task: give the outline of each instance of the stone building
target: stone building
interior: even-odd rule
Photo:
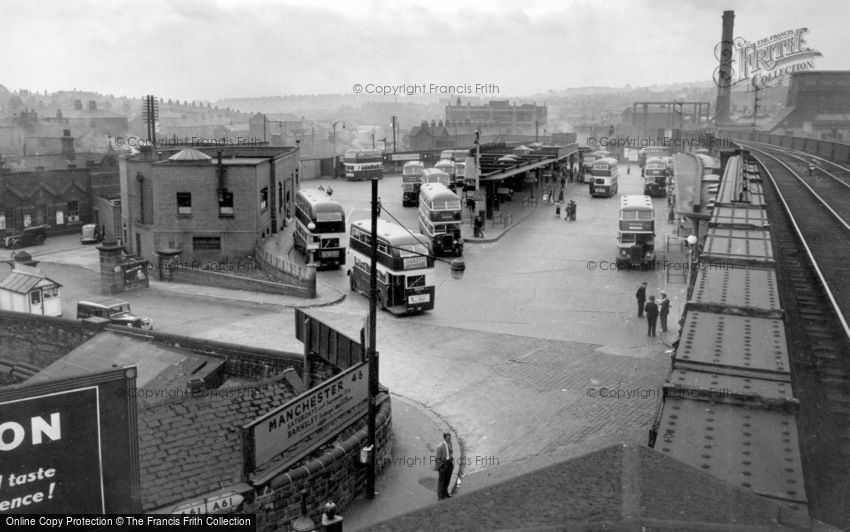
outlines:
[[[253,253],[257,241],[279,231],[291,213],[299,173],[298,148],[272,148],[265,146],[225,146],[219,147],[162,151],[142,150],[141,154],[122,157],[120,167],[123,242],[126,250],[143,258],[155,260],[155,252],[181,250],[180,261],[208,261],[247,256]]]

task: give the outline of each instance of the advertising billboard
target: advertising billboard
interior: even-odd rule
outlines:
[[[87,514],[138,513],[140,509],[139,488],[139,468],[136,424],[135,383],[136,367],[129,367],[107,372],[16,387],[0,388],[0,514]]]

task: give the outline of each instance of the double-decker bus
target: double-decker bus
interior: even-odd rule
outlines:
[[[450,186],[450,176],[443,171],[436,168],[425,168],[421,175],[421,184],[432,183],[440,183],[448,187]]]
[[[338,267],[345,263],[345,240],[346,232],[345,213],[342,205],[330,197],[326,192],[316,189],[304,189],[297,192],[295,198],[296,225],[294,231],[294,248],[301,252],[308,263],[314,263],[318,266],[334,265]]]
[[[591,168],[592,181],[590,185],[590,192],[591,196],[595,197],[599,196],[608,197],[615,195],[618,191],[618,160],[609,157],[595,160]]]
[[[343,159],[346,179],[354,181],[361,180],[369,180],[374,177],[383,178],[383,154],[381,150],[373,149],[367,149],[365,150],[349,150],[345,152]]]
[[[445,255],[462,256],[463,250],[463,240],[461,234],[461,219],[462,215],[461,202],[457,195],[444,185],[437,183],[422,184],[419,199],[419,225],[420,231],[429,241],[436,255]]]
[[[669,172],[667,162],[663,159],[659,157],[651,157],[646,160],[644,168],[644,194],[653,197],[662,197],[666,196],[666,187]]]
[[[423,235],[410,232],[400,225],[381,219],[377,219],[377,302],[380,307],[395,314],[417,313],[434,309],[435,300],[434,269],[434,258],[428,241]],[[370,263],[372,242],[371,220],[354,221],[350,228],[349,239],[350,253],[354,260],[354,265],[349,271],[351,290],[359,292],[368,297],[370,288]]]
[[[647,146],[647,147],[640,149],[638,153],[638,161],[642,177],[644,172],[646,163],[648,159],[655,157],[665,158],[670,156],[670,149],[665,146]]]
[[[655,213],[651,198],[645,195],[623,195],[621,199],[619,215],[617,264],[618,268],[624,264],[634,267],[655,267]]]
[[[441,151],[440,160],[449,160],[455,162],[455,163],[465,161],[466,158],[471,156],[471,149],[450,149]]]
[[[402,168],[402,174],[403,206],[417,205],[419,191],[421,183],[421,178],[424,168],[424,163],[420,161],[407,161]]]
[[[434,168],[442,171],[449,176],[449,186],[453,191],[456,186],[456,167],[454,162],[448,159],[442,159],[435,164]]]

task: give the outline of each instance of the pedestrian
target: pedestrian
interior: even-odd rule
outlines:
[[[576,214],[577,206],[574,200],[570,200],[570,217],[571,221],[575,221],[576,219]]]
[[[382,209],[381,199],[380,196],[378,196],[376,204],[377,216],[380,217]]]
[[[560,218],[561,208],[562,203],[560,201],[556,204],[556,208],[555,213],[556,218]]]
[[[661,326],[662,333],[667,332],[668,329],[667,324],[667,318],[669,314],[670,310],[670,301],[667,297],[667,295],[665,292],[661,292],[661,298],[659,302],[659,308],[660,306],[659,314]]]
[[[559,192],[558,198],[558,202],[561,203],[565,202],[564,201],[564,190],[562,187]]]
[[[658,306],[655,302],[655,296],[651,295],[645,306],[645,311],[648,327],[648,336],[655,337],[656,335],[656,323],[659,312]]]
[[[448,492],[448,488],[454,466],[453,455],[453,451],[450,432],[443,432],[443,439],[438,446],[434,464],[434,470],[438,472],[438,479],[437,492],[438,500],[442,500],[453,496]]]
[[[637,290],[636,294],[638,313],[638,318],[643,317],[644,307],[646,300],[646,289],[647,283],[643,281]]]
[[[480,215],[477,215],[474,220],[474,236],[478,238],[484,238],[483,227],[483,222]]]

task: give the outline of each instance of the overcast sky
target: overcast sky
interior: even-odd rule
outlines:
[[[790,29],[808,27],[807,44],[824,55],[815,61],[818,69],[850,69],[849,1],[759,0],[740,1],[636,0],[619,1],[489,0],[366,1],[224,0],[138,1],[3,1],[0,5],[0,83],[10,89],[50,90],[91,90],[109,94],[135,96],[154,94],[167,98],[214,100],[231,97],[352,92],[358,82],[366,92],[375,86],[407,84],[483,86],[483,97],[517,96],[581,86],[634,86],[710,80],[717,63],[713,50],[721,35],[722,11],[735,10],[735,36],[755,40]]]

